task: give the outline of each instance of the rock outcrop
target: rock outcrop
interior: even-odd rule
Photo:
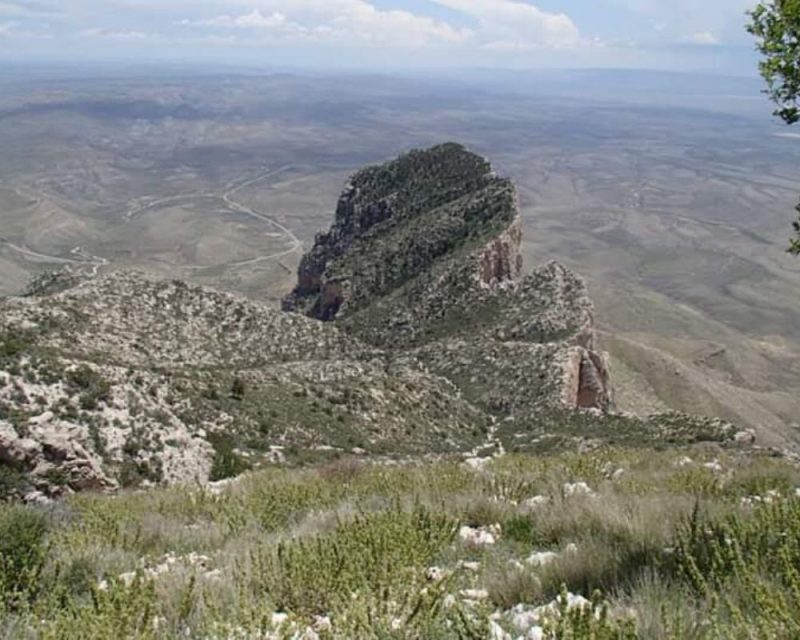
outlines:
[[[73,491],[94,490],[115,490],[119,484],[103,471],[94,454],[82,446],[70,429],[58,424],[30,424],[27,436],[21,437],[10,423],[0,421],[0,462],[24,476],[28,487],[23,491],[23,495],[48,496],[57,497]],[[48,420],[52,418],[50,414],[45,416]]]
[[[445,144],[426,151],[414,151],[382,166],[365,169],[351,178],[340,199],[334,224],[328,232],[317,236],[313,249],[302,259],[296,289],[285,299],[284,309],[300,311],[318,320],[333,321],[347,333],[376,347],[415,355],[433,371],[454,381],[470,400],[493,411],[500,407],[507,413],[530,412],[543,405],[606,410],[610,402],[610,380],[604,357],[596,351],[592,307],[582,280],[554,261],[523,275],[521,254],[522,224],[513,183],[494,174],[486,160],[455,144]]]

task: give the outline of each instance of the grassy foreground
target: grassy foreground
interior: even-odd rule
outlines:
[[[512,638],[800,638],[800,471],[787,461],[699,451],[609,450],[541,457],[510,455],[476,467],[450,462],[397,466],[375,466],[344,460],[312,469],[272,469],[248,475],[222,489],[197,487],[142,491],[114,496],[80,495],[47,507],[0,506],[0,638],[301,638]]]

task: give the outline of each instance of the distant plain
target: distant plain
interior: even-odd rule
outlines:
[[[379,162],[407,149],[454,139],[491,158],[497,171],[516,180],[525,221],[525,253],[528,266],[554,258],[579,271],[589,282],[604,350],[610,351],[619,408],[643,413],[671,408],[724,417],[746,426],[767,427],[776,434],[767,444],[797,439],[800,408],[800,261],[785,254],[800,186],[800,140],[773,122],[757,80],[639,73],[577,72],[481,75],[477,72],[447,79],[348,75],[233,74],[111,78],[0,76],[0,295],[18,294],[36,273],[68,265],[88,271],[138,268],[275,302],[291,288],[302,252],[331,221],[339,193],[349,174],[366,163]]]

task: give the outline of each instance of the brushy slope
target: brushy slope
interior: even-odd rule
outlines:
[[[455,464],[447,462],[386,467],[345,460],[306,470],[273,469],[247,475],[227,487],[161,489],[112,496],[80,494],[48,508],[0,506],[0,636],[7,638],[428,638],[596,638],[789,638],[800,634],[800,621],[794,601],[800,582],[797,572],[800,470],[789,461],[695,448],[668,451],[603,449],[592,453],[535,457],[512,454],[487,463]]]
[[[218,479],[273,460],[306,461],[347,453],[401,457],[414,454],[439,455],[498,445],[494,431],[508,447],[535,450],[577,446],[588,439],[637,443],[657,440],[665,435],[654,422],[621,416],[585,415],[556,409],[540,410],[559,393],[548,367],[557,365],[558,345],[499,341],[472,354],[476,344],[456,340],[397,355],[366,346],[331,324],[280,312],[240,298],[176,281],[160,281],[137,273],[114,273],[50,295],[5,300],[0,309],[0,492],[36,499],[81,490]],[[685,418],[678,441],[727,440],[734,434],[728,426]],[[516,414],[500,421],[492,412]]]
[[[397,361],[344,335],[335,327],[229,295],[175,281],[159,281],[134,273],[117,273],[88,281],[74,288],[48,296],[6,300],[0,307],[0,477],[3,491],[59,493],[73,489],[102,488],[146,482],[206,481],[218,457],[249,457],[254,461],[306,457],[330,450],[396,454],[453,452],[471,448],[483,440],[490,418],[464,400],[449,380],[426,373],[414,360]]]

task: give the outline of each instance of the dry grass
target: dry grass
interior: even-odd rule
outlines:
[[[245,476],[217,496],[200,487],[125,493],[115,496],[81,495],[45,510],[0,507],[0,522],[15,528],[22,514],[40,513],[47,526],[30,552],[1,548],[3,558],[22,558],[21,583],[3,582],[1,638],[170,638],[184,634],[202,638],[291,637],[320,622],[314,616],[330,617],[331,630],[319,632],[322,638],[487,638],[490,613],[498,612],[497,623],[511,631],[512,607],[535,607],[551,601],[564,588],[588,598],[599,588],[607,595],[609,618],[588,635],[551,637],[623,638],[627,632],[617,618],[634,620],[641,638],[718,638],[720,632],[757,633],[745,622],[751,615],[763,629],[794,629],[780,617],[796,583],[776,557],[769,565],[754,564],[741,576],[715,566],[719,578],[699,590],[688,569],[707,560],[693,549],[713,546],[713,540],[686,537],[692,513],[700,513],[706,529],[733,532],[747,549],[754,549],[759,537],[786,527],[796,509],[797,469],[786,461],[720,456],[721,472],[707,469],[701,456],[683,468],[675,463],[687,453],[609,450],[588,455],[565,454],[549,457],[507,456],[477,472],[449,462],[387,467],[347,461],[306,469],[273,469]],[[468,545],[458,541],[457,528],[499,526],[502,532],[495,545]],[[743,506],[742,497],[780,490],[785,510],[770,515],[772,506]],[[767,565],[775,576],[766,592],[753,591],[747,577],[758,575]],[[593,494],[569,496],[564,483],[583,481]],[[589,633],[595,623],[577,618],[560,622]],[[526,559],[548,551],[557,554],[538,566]],[[532,496],[545,496],[535,507],[524,506]],[[276,612],[290,616],[278,631]],[[485,601],[467,594],[488,590]],[[770,608],[761,601],[765,594],[777,605]],[[436,565],[442,573],[432,578],[429,570]],[[768,549],[756,555],[768,559]]]

